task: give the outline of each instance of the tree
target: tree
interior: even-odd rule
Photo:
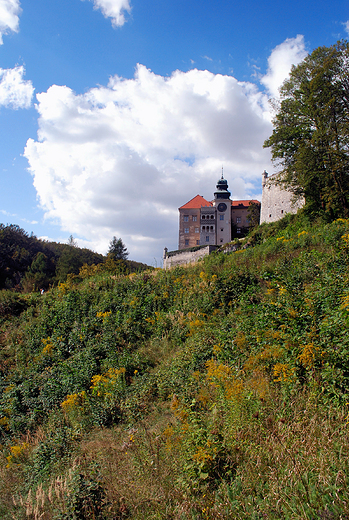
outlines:
[[[108,256],[109,256],[114,260],[126,260],[129,254],[121,238],[118,239],[114,236],[110,243],[108,252]]]
[[[77,242],[71,234],[68,240],[68,245],[72,247],[77,248],[78,246]]]
[[[289,79],[285,81],[280,90],[281,102],[274,101],[276,115],[273,121],[274,127],[273,134],[264,142],[264,147],[270,147],[273,161],[281,167],[277,181],[296,195],[305,197],[306,208],[314,213],[321,212],[331,219],[341,216],[349,217],[349,62],[349,43],[342,41],[330,47],[318,47],[298,65],[293,67]]]
[[[247,215],[249,222],[249,229],[252,229],[258,226],[260,222],[260,204],[251,200],[249,203],[249,207],[248,210]]]
[[[81,266],[85,263],[81,259],[80,249],[76,247],[65,245],[65,247],[62,251],[57,262],[56,266],[56,270],[57,278],[60,282],[64,282],[67,278],[68,274],[78,274]]]

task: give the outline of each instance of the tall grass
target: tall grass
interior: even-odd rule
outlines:
[[[128,275],[82,272],[42,297],[1,294],[1,320],[0,423],[2,461],[0,468],[0,511],[3,518],[88,519],[138,518],[209,519],[224,518],[349,519],[347,482],[348,464],[348,416],[347,404],[349,365],[348,307],[349,222],[341,219],[330,224],[310,223],[303,217],[288,216],[284,221],[259,228],[249,239],[250,246],[230,254],[214,254],[190,267]]]

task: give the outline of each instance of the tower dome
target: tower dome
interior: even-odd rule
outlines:
[[[226,179],[224,179],[223,174],[223,167],[222,169],[222,173],[221,177],[218,181],[216,186],[216,190],[214,194],[215,199],[229,199],[231,194],[228,190],[228,183]]]

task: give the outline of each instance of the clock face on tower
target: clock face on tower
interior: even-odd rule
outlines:
[[[225,212],[227,208],[227,205],[224,203],[220,203],[218,206],[218,211],[221,212]]]

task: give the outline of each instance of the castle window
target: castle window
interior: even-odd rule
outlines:
[[[236,220],[237,223],[240,223],[241,221],[241,217],[237,217]]]
[[[282,215],[284,212],[284,210],[281,210]]]
[[[185,246],[189,246],[189,239],[186,239],[185,242]]]
[[[188,222],[189,220],[189,216],[188,215],[184,215],[184,219],[183,217],[184,222]]]
[[[198,245],[200,245],[200,240],[197,240],[196,243]]]
[[[206,242],[209,242],[209,236],[206,236]]]
[[[223,239],[220,239],[220,242],[223,243]]]
[[[185,233],[189,233],[189,228],[185,228],[184,231]]]
[[[237,228],[237,230],[236,230],[239,235],[241,232],[241,228]]]
[[[202,215],[202,219],[205,219],[205,215]]]
[[[223,221],[224,219],[224,215],[220,215],[220,220]]]
[[[197,216],[195,215],[192,216],[192,221],[195,222],[197,221]]]
[[[221,228],[221,232],[223,232],[223,228]]]
[[[195,233],[199,233],[199,228],[197,227],[195,227]]]
[[[211,215],[210,218],[213,219],[214,219],[214,215]]]
[[[213,226],[210,226],[210,230],[213,231]]]

